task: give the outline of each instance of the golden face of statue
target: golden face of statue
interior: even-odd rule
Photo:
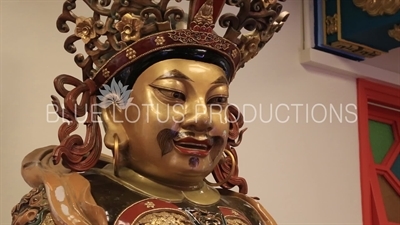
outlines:
[[[221,158],[223,150],[226,145],[229,126],[227,119],[228,107],[227,103],[229,88],[225,73],[221,68],[215,65],[191,60],[171,59],[156,63],[148,68],[139,76],[134,85],[130,96],[132,100],[124,110],[117,110],[113,115],[114,123],[111,127],[117,127],[117,133],[121,140],[126,140],[127,145],[125,155],[128,167],[141,174],[155,180],[176,186],[198,186],[206,176],[210,174]]]

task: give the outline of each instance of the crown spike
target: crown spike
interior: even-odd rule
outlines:
[[[214,27],[213,6],[213,0],[207,0],[197,11],[193,19],[190,23],[190,29],[193,30],[201,30],[212,33]]]
[[[210,0],[195,0],[190,2],[189,12],[188,23],[190,24],[194,19],[194,18],[200,11],[205,10],[211,10],[212,18],[212,23],[215,23],[218,19],[220,15],[225,4],[225,0],[214,0],[216,1]]]

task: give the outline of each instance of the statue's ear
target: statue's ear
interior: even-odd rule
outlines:
[[[123,121],[121,118],[122,113],[124,112],[113,104],[109,106],[109,107],[101,109],[101,116],[105,131],[104,142],[107,148],[111,149],[112,151],[114,148],[115,142],[115,138],[118,138],[119,148],[122,149],[126,149],[128,146],[129,140],[124,127],[123,125]]]

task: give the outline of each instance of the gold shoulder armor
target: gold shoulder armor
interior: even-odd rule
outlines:
[[[62,164],[54,165],[52,161],[52,151],[55,146],[48,146],[46,147],[37,149],[28,154],[23,160],[22,165],[22,175],[24,179],[33,189],[31,192],[24,196],[19,204],[15,206],[12,212],[13,220],[13,225],[23,225],[27,224],[32,225],[46,224],[91,225],[107,225],[106,213],[101,207],[96,204],[91,194],[89,181],[78,173],[69,170],[62,166]],[[67,208],[69,213],[64,213]]]
[[[276,221],[273,218],[263,206],[257,201],[253,198],[243,194],[237,193],[236,194],[245,201],[247,202],[255,208],[260,215],[263,221],[264,221],[266,225],[277,225]]]
[[[219,189],[219,190],[222,195],[235,197],[241,199],[241,200],[246,202],[254,208],[258,213],[265,225],[277,225],[276,221],[274,219],[268,212],[256,199],[240,193],[224,189],[223,190]]]
[[[11,212],[12,216],[12,225],[24,225],[28,224],[41,225],[53,225],[55,224],[51,216],[49,203],[47,199],[45,188],[42,186],[33,189],[27,194],[22,197],[20,202],[13,208]]]

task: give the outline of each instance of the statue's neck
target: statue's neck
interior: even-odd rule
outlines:
[[[141,176],[145,179],[148,179],[151,184],[150,180],[157,184],[163,186],[171,188],[175,190],[186,191],[194,191],[202,189],[204,185],[207,185],[203,182],[204,178],[190,176],[190,177],[187,176],[178,178],[178,179],[173,180],[170,176],[165,179],[161,177],[154,176],[150,173],[149,172],[148,174],[146,170],[141,170],[137,168],[133,167],[131,167],[127,165],[127,169],[129,169],[129,178],[134,173],[138,175],[136,176]],[[121,180],[125,178],[120,176]]]
[[[202,205],[208,205],[219,201],[220,195],[218,191],[203,182],[199,183],[183,183],[178,186],[171,185],[164,181],[156,181],[140,174],[128,168],[124,167],[119,170],[119,177],[114,176],[112,164],[100,169],[93,169],[98,173],[100,173],[121,184],[132,190],[143,194],[150,197],[154,197],[172,202],[180,202],[184,199]]]
[[[150,180],[160,185],[177,190],[184,191],[196,191],[200,190],[206,185],[203,181],[201,182],[187,182],[181,181],[179,185],[176,185],[176,182],[172,183],[167,181],[154,178],[144,175],[141,176],[147,177]]]

